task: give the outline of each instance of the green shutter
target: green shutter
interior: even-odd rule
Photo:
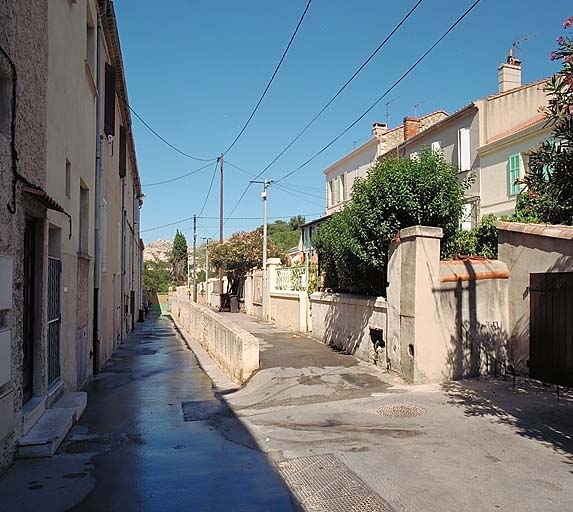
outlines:
[[[520,169],[521,155],[519,153],[509,156],[508,171],[508,188],[509,196],[513,196],[517,195],[520,191],[520,185],[514,182],[520,177]]]

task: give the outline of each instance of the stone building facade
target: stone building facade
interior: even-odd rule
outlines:
[[[106,362],[114,349],[133,328],[142,307],[141,279],[143,246],[139,234],[139,211],[143,198],[137,167],[120,46],[113,4],[104,0],[48,1],[0,2],[0,473],[10,464],[18,450],[18,456],[51,455],[67,430],[59,428],[43,445],[36,436],[31,444],[30,435],[49,416],[67,422],[70,416],[76,419],[85,405],[85,394],[77,393]]]

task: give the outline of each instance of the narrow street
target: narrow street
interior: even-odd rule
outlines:
[[[258,449],[253,439],[228,408],[215,415],[209,414],[219,403],[213,391],[211,381],[199,366],[193,354],[175,332],[169,319],[153,317],[140,326],[116,352],[108,365],[87,389],[89,396],[86,412],[52,459],[18,460],[0,480],[0,512],[81,510],[86,511],[155,511],[159,510],[234,511],[289,511],[294,509],[289,491],[265,455]]]

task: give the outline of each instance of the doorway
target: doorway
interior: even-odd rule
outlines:
[[[34,370],[35,348],[35,327],[34,316],[36,288],[35,283],[36,253],[35,230],[35,222],[31,219],[26,219],[24,233],[23,272],[23,402],[25,403],[32,398],[34,390]]]

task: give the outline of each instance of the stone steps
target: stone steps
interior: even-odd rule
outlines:
[[[17,454],[17,458],[27,458],[52,457],[63,441],[73,425],[79,418],[85,409],[87,402],[87,395],[84,391],[75,393],[66,393],[54,404],[52,408],[46,410],[43,415],[39,418],[27,434],[20,439]]]

